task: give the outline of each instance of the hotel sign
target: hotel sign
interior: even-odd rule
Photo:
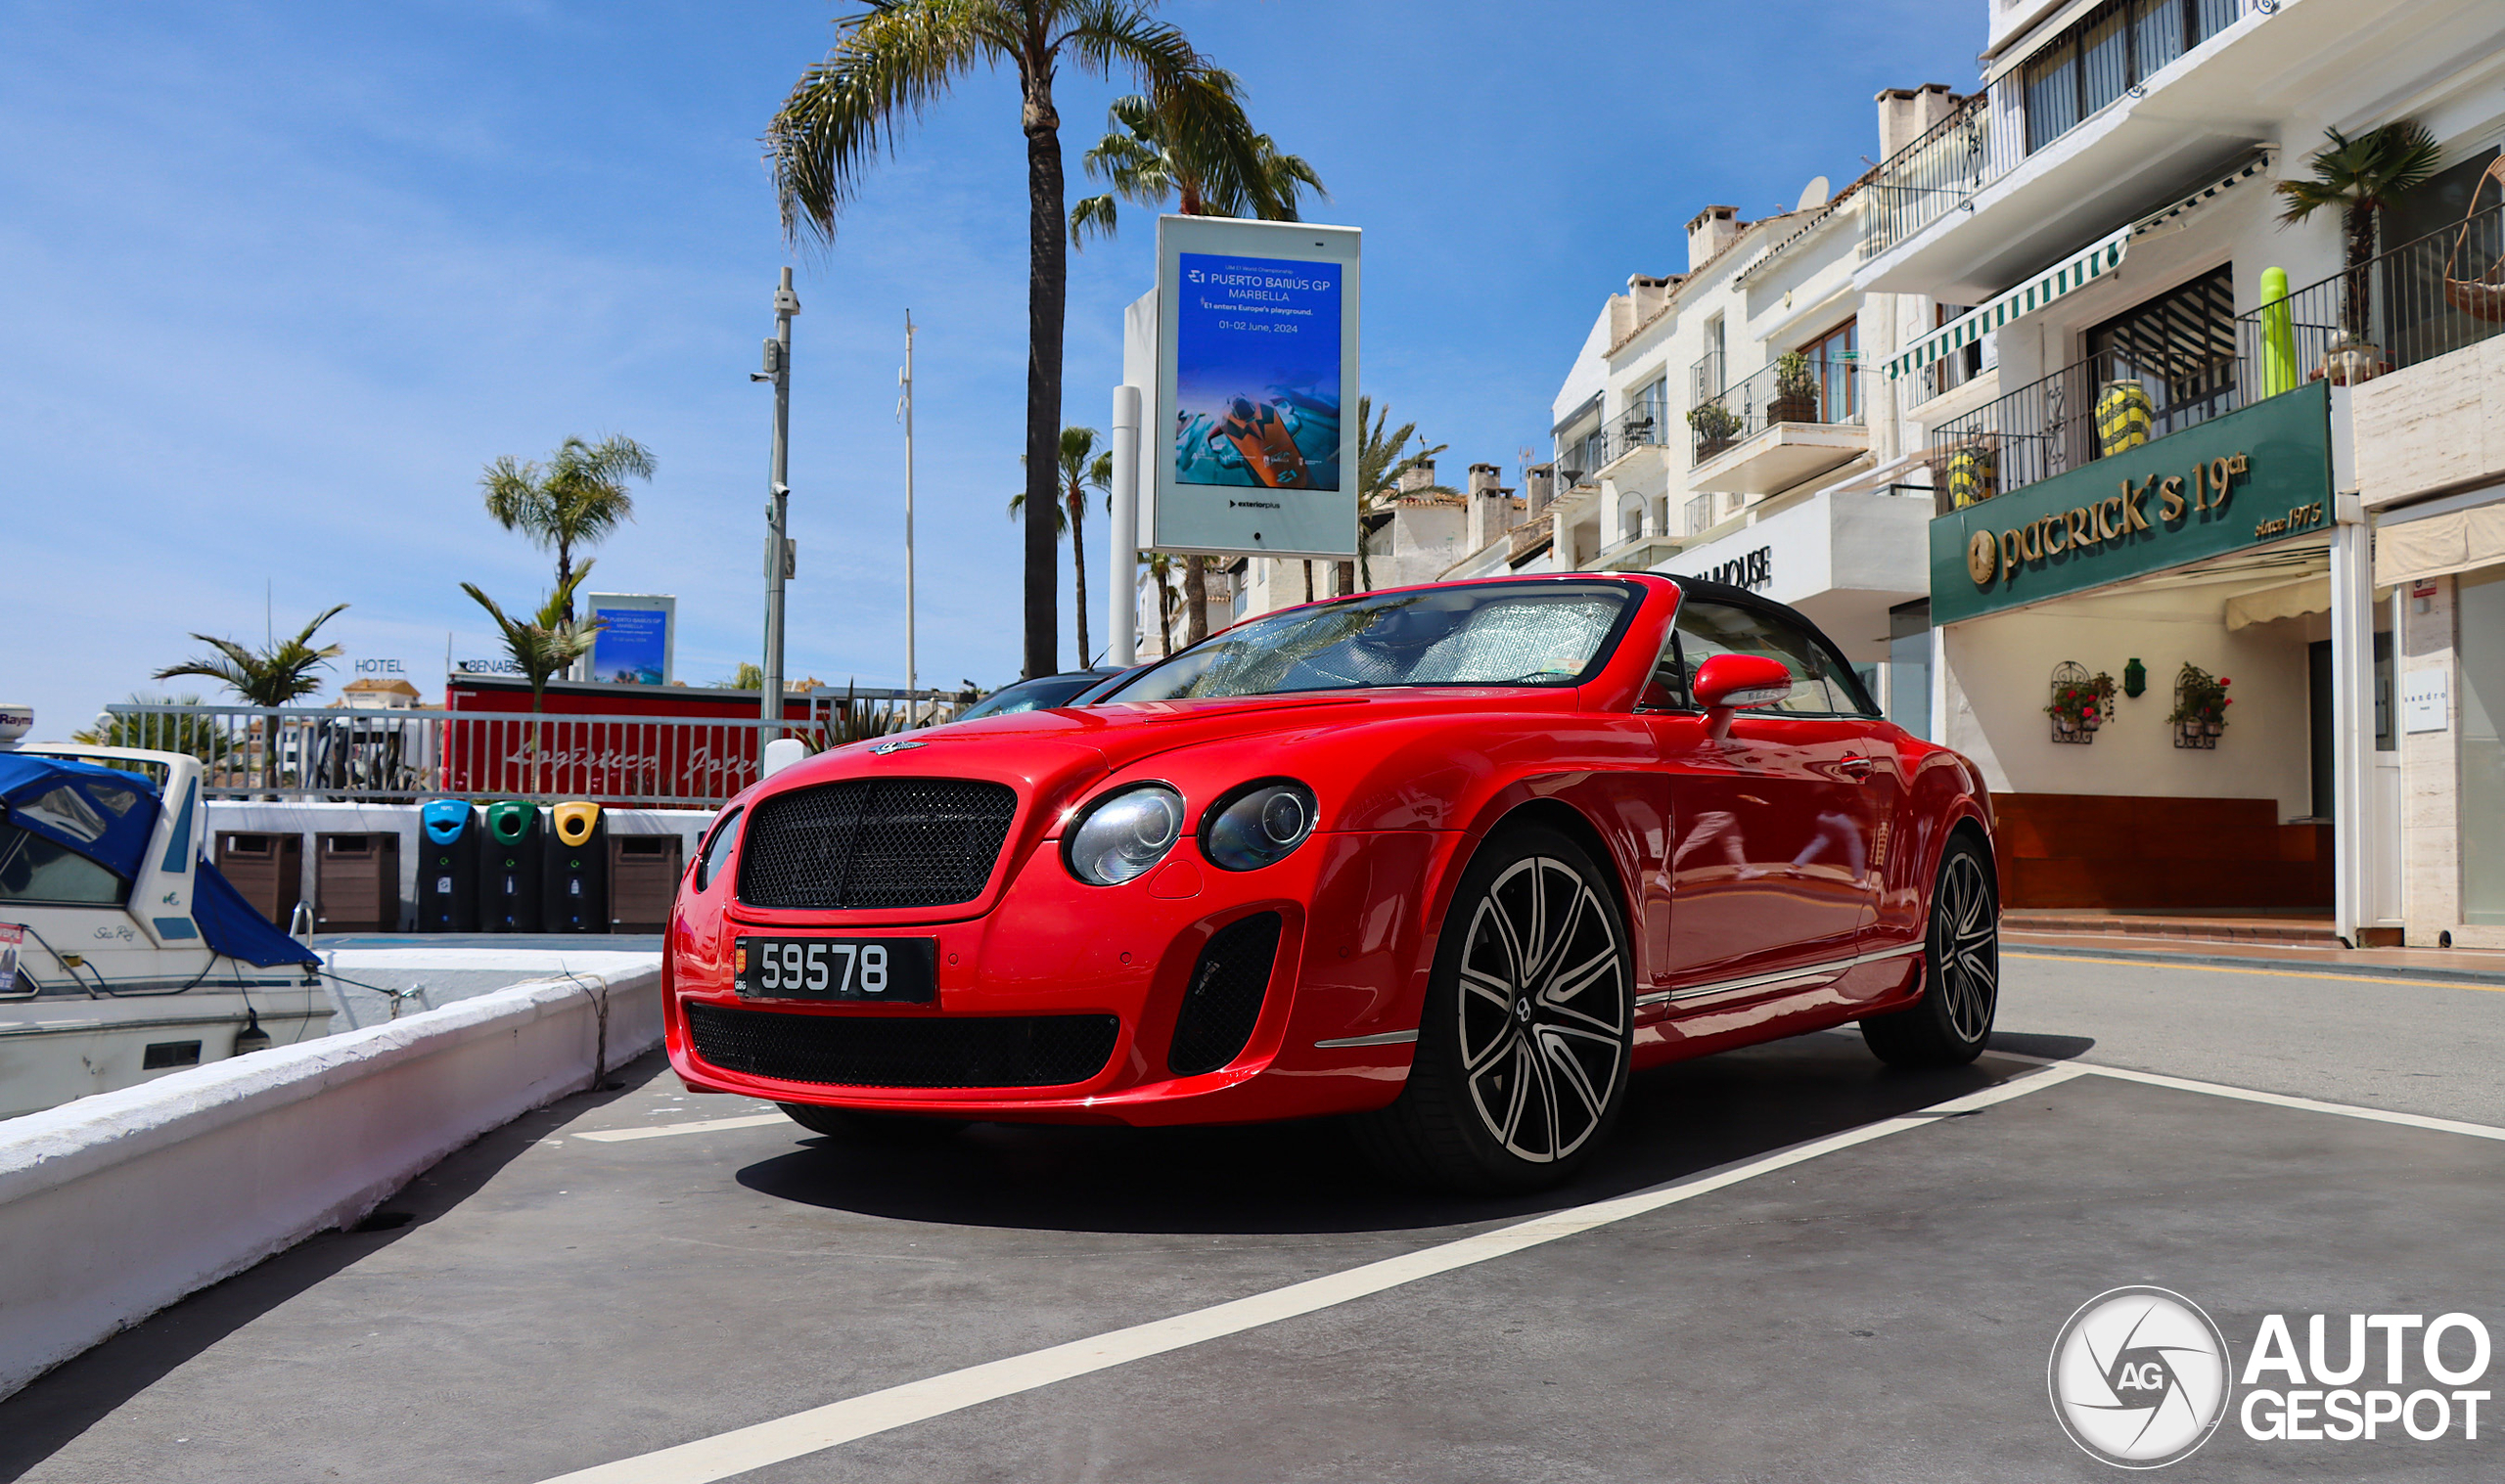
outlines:
[[[2090,589],[2328,527],[2331,506],[2328,388],[2317,382],[1936,518],[1932,522],[1932,610],[1935,623],[1954,622]]]

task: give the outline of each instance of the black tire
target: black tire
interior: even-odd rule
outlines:
[[[919,1145],[942,1142],[970,1126],[965,1120],[857,1111],[811,1104],[778,1103],[778,1107],[795,1121],[815,1134],[849,1143],[883,1143],[900,1145]]]
[[[1922,999],[1907,1009],[1863,1019],[1859,1024],[1869,1049],[1885,1062],[1908,1067],[1944,1067],[1968,1064],[1981,1054],[1989,1036],[1997,1006],[1999,911],[1993,871],[1987,855],[1970,836],[1953,836],[1942,858],[1933,895]]]
[[[1437,945],[1411,1073],[1391,1106],[1358,1120],[1359,1140],[1389,1174],[1414,1183],[1476,1194],[1517,1193],[1563,1182],[1586,1164],[1605,1140],[1625,1102],[1631,1039],[1632,976],[1624,921],[1611,880],[1573,839],[1544,826],[1504,830],[1484,843],[1461,879]]]

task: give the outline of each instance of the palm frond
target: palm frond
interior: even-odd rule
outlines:
[[[998,0],[891,0],[843,22],[837,46],[824,61],[808,68],[768,125],[764,143],[787,242],[832,245],[838,215],[857,192],[868,167],[882,154],[892,154],[900,121],[914,120],[953,83],[983,62],[1017,59],[1016,30]]]

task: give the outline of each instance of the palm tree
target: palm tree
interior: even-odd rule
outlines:
[[[1155,93],[1118,98],[1108,111],[1112,131],[1082,157],[1088,174],[1113,186],[1111,193],[1081,200],[1070,211],[1070,244],[1077,247],[1088,231],[1114,236],[1116,226],[1116,196],[1153,208],[1175,197],[1179,214],[1298,221],[1300,198],[1307,192],[1327,200],[1329,194],[1304,158],[1280,153],[1269,135],[1254,132],[1244,112],[1240,81],[1226,70],[1207,67]],[[1214,120],[1214,131],[1200,125]]]
[[[2284,226],[2303,222],[2316,210],[2330,205],[2342,211],[2346,247],[2346,276],[2343,294],[2343,328],[2351,338],[2367,337],[2368,265],[2375,253],[2377,214],[2427,181],[2440,162],[2441,150],[2423,124],[2400,119],[2352,138],[2332,127],[2325,130],[2329,144],[2310,157],[2311,179],[2279,181],[2274,188],[2285,203],[2279,219]]]
[[[235,746],[230,737],[215,727],[212,718],[195,713],[205,702],[197,693],[173,697],[135,692],[128,697],[132,704],[194,708],[193,712],[150,712],[99,717],[99,725],[71,733],[71,741],[94,746],[127,747],[187,753],[200,759],[208,769],[214,782],[224,772]]]
[[[532,713],[542,712],[545,684],[589,652],[605,620],[574,621],[570,615],[573,591],[589,574],[595,562],[587,561],[551,593],[529,621],[513,619],[476,584],[463,582],[462,589],[485,609],[501,633],[508,654],[532,685]],[[540,724],[534,720],[529,747],[533,758],[532,792],[540,791],[543,751],[540,745]]]
[[[1172,632],[1172,618],[1175,601],[1170,579],[1172,559],[1163,552],[1151,551],[1144,554],[1145,564],[1158,589],[1161,626],[1161,651],[1162,654],[1171,654],[1174,651]]]
[[[1055,535],[1043,508],[1057,504],[1054,472],[1060,427],[1068,248],[1063,234],[1066,190],[1053,85],[1059,65],[1070,61],[1092,76],[1127,73],[1155,97],[1207,67],[1179,28],[1152,17],[1155,0],[865,0],[867,10],[840,21],[837,45],[825,60],[807,69],[768,125],[765,142],[787,238],[832,244],[838,215],[854,197],[876,157],[893,147],[897,128],[979,66],[1014,66],[1020,82],[1029,205],[1029,350],[1025,434],[1027,496],[1025,553],[1024,671],[1030,676],[1055,672],[1058,635]],[[1198,140],[1225,122],[1205,115],[1205,90],[1180,89],[1181,134]]]
[[[503,456],[488,466],[480,480],[486,510],[506,530],[519,530],[537,546],[557,553],[556,584],[568,596],[564,618],[571,619],[571,557],[574,546],[595,544],[633,517],[633,499],[624,486],[627,478],[651,479],[657,467],[652,453],[630,438],[618,433],[592,445],[577,437],[568,437],[545,466]]]
[[[1404,494],[1446,495],[1458,492],[1441,484],[1429,484],[1410,491],[1397,488],[1401,479],[1415,469],[1428,465],[1450,445],[1421,446],[1413,452],[1402,452],[1416,433],[1416,423],[1406,423],[1387,435],[1388,408],[1376,413],[1369,397],[1360,395],[1358,413],[1360,438],[1358,472],[1360,538],[1358,563],[1362,572],[1351,572],[1352,563],[1339,562],[1339,586],[1343,596],[1351,590],[1350,581],[1357,580],[1356,590],[1372,590],[1370,563],[1363,540],[1364,514],[1385,506]]]
[[[189,636],[212,648],[216,656],[190,659],[154,673],[158,681],[191,675],[215,680],[231,689],[250,706],[274,708],[319,691],[323,682],[313,671],[344,652],[337,644],[314,650],[310,642],[317,631],[349,605],[342,603],[320,613],[288,641],[272,644],[266,651],[255,651],[234,641],[196,633]],[[274,718],[258,718],[253,726],[265,728],[262,763],[263,787],[275,787],[279,749]]]
[[[1088,490],[1104,494],[1109,511],[1113,462],[1111,453],[1095,453],[1098,430],[1088,427],[1067,427],[1062,429],[1057,467],[1060,504],[1056,514],[1056,538],[1065,533],[1071,535],[1075,575],[1076,634],[1080,669],[1087,668],[1094,651],[1090,648],[1088,621],[1089,605],[1085,572],[1083,516]],[[1007,508],[1013,520],[1023,514],[1026,496],[1023,492],[1012,497]]]

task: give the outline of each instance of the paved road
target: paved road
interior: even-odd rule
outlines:
[[[932,1147],[837,1147],[738,1101],[689,1096],[650,1057],[615,1091],[569,1100],[465,1149],[393,1203],[410,1225],[318,1238],[146,1324],[0,1405],[0,1476],[43,1480],[545,1480],[611,1462],[614,1481],[1213,1480],[2113,1479],[2063,1436],[2044,1398],[2045,1356],[2064,1318],[2107,1287],[2154,1282],[2198,1298],[2244,1355],[2265,1314],[2331,1314],[2469,1312],[2505,1325],[2493,1234],[2505,1225],[2505,1141],[2069,1070],[2083,1061],[2448,1118],[2500,1123],[2493,1073],[2505,994],[2013,958],[2001,1056],[1954,1075],[1883,1070],[1846,1035],[1818,1035],[1648,1074],[1609,1158],[1572,1189],[1508,1204],[1425,1198],[1383,1188],[1329,1126],[1154,1132],[982,1128]],[[2501,1473],[2492,1438],[2256,1443],[2233,1422],[2170,1477],[2489,1479]],[[1148,1332],[1145,1359],[1090,1371],[1094,1336],[1188,1319]],[[689,1459],[684,1447],[741,1429],[730,1463]],[[618,1140],[596,1137],[747,1118],[735,1127]],[[1015,1374],[970,1369],[1045,1350]]]

